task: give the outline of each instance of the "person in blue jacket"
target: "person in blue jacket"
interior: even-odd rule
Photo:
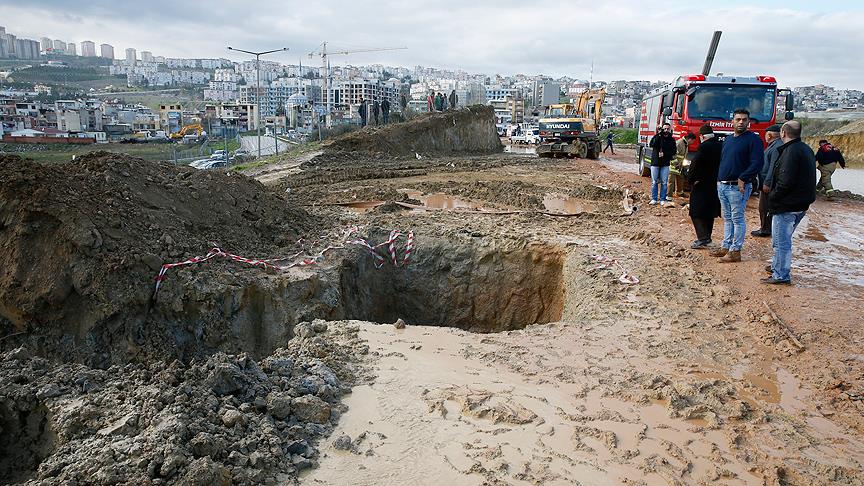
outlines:
[[[733,134],[724,140],[717,180],[717,189],[724,221],[724,238],[719,248],[713,251],[711,255],[720,258],[720,263],[741,262],[741,255],[746,233],[745,211],[747,202],[753,189],[753,183],[762,168],[764,161],[764,146],[762,140],[756,133],[749,131],[750,115],[748,110],[741,108],[733,112]]]

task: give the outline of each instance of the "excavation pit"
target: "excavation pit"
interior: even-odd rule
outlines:
[[[343,262],[340,277],[340,289],[346,318],[390,324],[400,318],[410,325],[454,327],[473,332],[487,333],[519,329],[531,324],[554,322],[561,318],[564,300],[563,274],[565,255],[561,248],[537,245],[528,248],[510,249],[456,246],[444,241],[434,244],[427,244],[412,256],[412,261],[406,266],[394,266],[389,263],[378,269],[366,253],[357,259]]]

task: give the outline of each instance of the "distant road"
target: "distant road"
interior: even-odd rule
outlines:
[[[178,92],[182,89],[178,88],[172,88],[174,89],[153,90],[141,91],[137,91],[115,92],[93,93],[93,96],[99,96],[122,95],[128,95],[158,93]]]
[[[276,143],[272,136],[266,136],[262,134],[261,139],[261,156],[274,155],[276,152]],[[242,148],[254,156],[258,156],[257,141],[257,136],[241,136],[241,144]],[[297,144],[294,142],[290,143],[280,138],[278,145],[278,149],[279,153],[283,153],[292,146]]]

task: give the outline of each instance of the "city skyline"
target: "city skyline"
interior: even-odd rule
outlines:
[[[517,33],[502,34],[525,19],[524,4],[498,2],[479,15],[477,7],[454,6],[447,16],[429,12],[427,4],[414,5],[418,19],[400,9],[375,22],[366,11],[351,15],[350,5],[327,4],[308,14],[289,10],[283,15],[245,14],[249,19],[219,24],[237,13],[219,3],[197,17],[206,25],[222,25],[212,31],[202,30],[191,20],[173,21],[184,16],[163,14],[159,7],[136,13],[143,18],[132,21],[127,7],[97,1],[70,14],[56,2],[51,0],[29,8],[0,5],[7,31],[20,31],[20,37],[61,39],[78,44],[84,40],[110,44],[120,53],[127,47],[169,57],[247,59],[226,51],[227,44],[251,50],[287,46],[292,50],[270,58],[284,64],[318,65],[320,59],[308,59],[307,53],[317,49],[321,41],[328,40],[332,49],[405,46],[409,49],[332,57],[331,65],[380,64],[409,67],[418,65],[486,74],[566,76],[583,79],[591,77],[604,80],[627,79],[670,81],[679,74],[699,72],[713,29],[724,30],[713,71],[741,75],[769,74],[777,77],[781,85],[798,86],[825,84],[847,89],[864,89],[864,67],[842,61],[856,57],[855,46],[864,43],[864,34],[857,27],[864,19],[864,11],[852,2],[837,2],[832,13],[821,13],[801,2],[781,2],[787,8],[751,7],[733,0],[722,11],[655,4],[649,14],[639,13],[634,2],[626,1],[610,6],[591,7],[583,1],[573,12],[591,12],[613,25],[598,36],[598,26],[583,21],[566,21],[555,27],[533,22]],[[337,30],[340,36],[327,35],[326,17],[355,18],[362,28],[347,25]],[[783,43],[783,32],[813,32],[820,42]],[[464,29],[467,17],[480,15],[473,29]],[[153,25],[168,33],[152,37]],[[171,44],[157,41],[166,38],[178,39]],[[669,29],[658,27],[674,19]],[[82,30],[89,33],[87,39],[79,38]],[[532,9],[543,11],[543,1]],[[250,28],[254,23],[271,28]],[[266,32],[285,32],[277,36]]]

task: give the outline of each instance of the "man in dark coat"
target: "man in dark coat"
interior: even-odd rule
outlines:
[[[714,137],[713,129],[709,124],[705,124],[699,128],[700,144],[697,151],[692,160],[687,176],[691,189],[689,212],[697,237],[691,245],[693,249],[707,248],[712,242],[711,237],[715,218],[720,217],[720,203],[716,187],[716,183],[722,151],[722,143]]]
[[[453,89],[450,94],[449,96],[449,100],[450,108],[452,109],[456,109],[458,101],[458,96],[455,91],[455,89]]]
[[[381,111],[384,125],[385,124],[389,123],[390,104],[389,100],[386,98],[384,98],[381,103]]]
[[[781,137],[784,143],[778,150],[779,156],[773,169],[773,176],[768,197],[768,209],[772,216],[772,244],[774,254],[770,268],[773,274],[769,277],[762,279],[762,283],[787,285],[791,284],[792,235],[809,208],[816,198],[816,160],[812,149],[800,139],[802,128],[800,122],[793,120],[785,123],[781,129]]]
[[[650,140],[649,145],[652,150],[651,175],[652,181],[652,197],[649,205],[655,205],[659,202],[661,206],[665,206],[667,202],[667,193],[669,173],[670,161],[676,154],[676,143],[671,132],[671,125],[668,123],[664,123],[656,135]],[[659,188],[659,199],[658,196],[658,186]]]
[[[773,167],[779,155],[778,148],[784,144],[780,137],[780,126],[775,124],[770,126],[766,129],[765,138],[768,145],[764,153],[764,163],[759,175],[759,182],[761,186],[759,201],[760,228],[751,232],[751,235],[757,237],[771,237],[771,216],[768,212],[768,193],[770,190],[771,179],[773,175]]]
[[[361,96],[358,109],[358,112],[361,119],[361,127],[365,127],[367,123],[367,107],[365,99]]]
[[[373,108],[373,116],[375,121],[375,125],[379,125],[379,117],[380,105],[377,99],[373,101],[372,110]]]

